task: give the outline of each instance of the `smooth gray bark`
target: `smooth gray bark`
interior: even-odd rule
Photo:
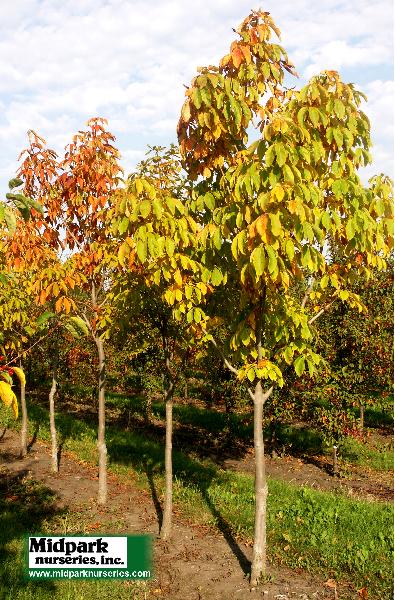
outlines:
[[[363,434],[364,428],[364,419],[365,407],[362,401],[359,404],[360,413],[359,422],[359,430],[361,434]]]
[[[21,457],[25,457],[27,454],[27,445],[28,423],[28,416],[26,402],[26,396],[25,385],[21,381],[20,386],[20,398],[22,418],[21,419],[21,436],[20,441],[21,445],[20,454]],[[20,362],[20,368],[22,368],[22,364]]]
[[[98,503],[105,506],[107,499],[107,450],[105,438],[105,395],[106,369],[104,347],[103,340],[99,337],[95,337],[95,342],[97,347],[99,359],[99,380],[98,403],[98,436],[97,445],[98,451],[99,473]]]
[[[266,575],[266,535],[267,501],[268,489],[266,471],[263,432],[263,407],[266,400],[270,395],[273,388],[271,388],[265,393],[263,393],[261,381],[257,382],[254,392],[254,441],[255,463],[255,515],[254,534],[253,555],[252,559],[250,583],[251,587],[256,587],[261,577]]]
[[[58,450],[57,435],[55,419],[55,396],[57,388],[57,379],[56,366],[54,366],[52,373],[52,382],[50,391],[49,396],[49,419],[50,425],[51,447],[51,470],[53,473],[57,473],[59,468],[58,461]]]
[[[172,522],[172,507],[173,485],[172,453],[172,431],[173,427],[172,418],[172,410],[173,406],[172,391],[168,390],[168,398],[166,401],[166,428],[165,451],[165,495],[162,526],[160,534],[162,539],[165,540],[169,538],[171,534]]]
[[[163,340],[163,345],[165,356],[165,363],[166,373],[165,380],[167,384],[167,388],[165,397],[166,417],[165,452],[165,497],[164,504],[162,525],[160,534],[162,539],[165,540],[169,538],[171,534],[172,524],[172,508],[173,486],[172,451],[172,444],[173,424],[172,420],[173,398],[175,383],[171,370],[171,354],[168,345],[168,341],[165,328],[162,334]]]

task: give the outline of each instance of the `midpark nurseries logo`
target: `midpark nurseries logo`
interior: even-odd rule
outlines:
[[[153,576],[152,567],[151,537],[146,535],[123,536],[115,535],[89,536],[77,535],[51,536],[35,535],[25,537],[25,575],[29,580],[36,579],[70,579],[74,578],[93,579],[149,579]]]

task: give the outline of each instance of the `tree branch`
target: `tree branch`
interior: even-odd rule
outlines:
[[[20,353],[16,357],[12,359],[7,363],[3,366],[5,367],[11,364],[16,361],[31,350],[34,347],[48,337],[52,332],[56,330],[59,326],[57,325],[50,330],[44,335],[41,337],[28,348]]]
[[[333,300],[325,306],[315,315],[308,321],[309,326],[311,324],[317,319],[325,312],[334,304],[335,300]]]
[[[225,365],[233,374],[238,375],[238,369],[235,368],[227,359],[222,351],[218,346],[213,337],[211,341],[218,352],[223,361]]]

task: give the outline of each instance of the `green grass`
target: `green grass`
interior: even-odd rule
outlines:
[[[287,483],[271,479],[269,483],[268,522],[269,555],[271,559],[292,567],[301,567],[326,577],[332,577],[350,582],[358,588],[368,586],[370,598],[392,599],[391,585],[392,559],[392,507],[386,504],[357,501],[335,494],[299,488]],[[175,499],[185,517],[204,523],[210,523],[220,529],[230,543],[239,538],[251,539],[253,531],[254,496],[252,476],[224,472],[209,461],[198,460],[180,452],[174,452]],[[107,440],[110,469],[119,475],[130,479],[130,469],[134,469],[136,484],[149,488],[159,499],[163,491],[163,448],[161,444],[135,432],[125,432],[109,427],[107,431]],[[93,424],[77,420],[69,415],[57,415],[58,430],[66,440],[64,447],[90,462],[96,462],[96,432]],[[47,411],[40,407],[30,405],[31,430],[39,426],[39,436],[49,440]]]
[[[367,444],[350,437],[345,439],[341,446],[341,457],[348,462],[379,471],[389,471],[394,469],[394,460],[393,449],[390,444],[381,444],[377,442],[373,443],[371,441],[369,447]]]
[[[252,420],[247,418],[253,415],[241,415],[233,413],[228,415],[213,409],[200,408],[189,404],[175,404],[173,407],[173,417],[175,422],[183,425],[187,425],[202,429],[211,434],[221,434],[227,426],[236,431],[239,438],[245,440],[250,440],[253,435],[253,429]],[[140,415],[144,415],[144,399],[139,396],[126,396],[122,394],[109,393],[107,400],[107,405],[122,410],[129,410]],[[153,415],[162,420],[165,418],[165,407],[163,402],[152,402]]]

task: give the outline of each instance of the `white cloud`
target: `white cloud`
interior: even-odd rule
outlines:
[[[177,0],[159,0],[150,3],[140,0],[65,0],[60,4],[49,0],[15,0],[2,4],[0,47],[0,92],[2,99],[2,113],[0,117],[0,160],[2,165],[12,165],[26,142],[26,132],[30,127],[46,137],[50,146],[60,151],[72,133],[81,128],[90,116],[104,115],[110,120],[110,129],[116,134],[125,161],[129,151],[138,153],[146,142],[153,144],[175,141],[175,129],[185,90],[182,84],[188,84],[196,71],[196,66],[218,62],[235,35],[232,30],[251,10],[250,0],[218,0],[214,3],[204,0],[187,3]],[[379,158],[387,164],[392,151],[389,139],[394,128],[385,125],[392,114],[390,82],[380,80],[379,70],[391,64],[391,5],[389,0],[324,0],[312,7],[311,0],[267,0],[265,4],[283,33],[283,43],[300,72],[306,77],[324,68],[364,70],[369,65],[379,69],[375,80],[363,86],[370,97],[369,107]]]

